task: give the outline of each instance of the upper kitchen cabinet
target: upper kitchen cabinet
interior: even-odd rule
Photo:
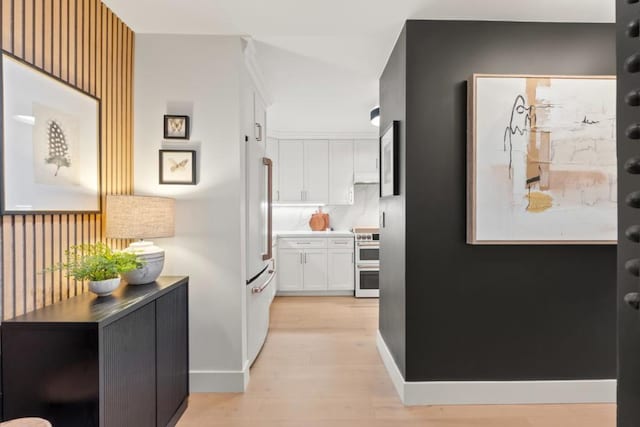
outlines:
[[[306,140],[304,143],[304,201],[313,203],[326,204],[329,198],[329,142],[326,140]]]
[[[329,147],[329,205],[346,205],[353,204],[354,200],[354,144],[352,140],[331,140]]]
[[[279,195],[278,201],[284,203],[295,203],[303,202],[308,203],[327,204],[329,200],[329,142],[325,140],[280,140],[278,145]]]
[[[355,148],[355,160],[354,164],[355,172],[355,183],[379,183],[379,142],[374,139],[369,140],[356,140],[354,144]]]
[[[279,140],[279,202],[302,202],[304,199],[304,146],[303,141],[295,140]]]
[[[273,174],[272,190],[273,192],[273,200],[276,202],[280,201],[279,176],[279,147],[278,140],[273,138],[269,137],[266,142],[266,157],[272,160]]]

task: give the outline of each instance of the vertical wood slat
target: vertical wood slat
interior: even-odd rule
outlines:
[[[2,25],[2,48],[7,51],[13,52],[13,0],[2,0],[2,6],[0,10]]]
[[[13,18],[12,45],[13,53],[21,57],[24,57],[24,40],[23,42],[24,26],[23,17],[24,15],[23,4],[22,0],[13,0],[13,4],[12,8]]]
[[[24,55],[23,59],[29,63],[33,64],[34,60],[34,45],[33,47],[34,39],[34,0],[25,0],[24,17]]]
[[[104,206],[105,194],[129,194],[133,191],[132,127],[132,88],[134,33],[99,0],[1,0],[0,13],[0,44],[3,49],[47,72],[101,99],[101,172],[101,198]],[[2,300],[0,318],[9,318],[86,291],[86,283],[75,283],[60,273],[43,272],[47,267],[62,260],[64,253],[72,244],[104,242],[104,222],[101,214],[64,214],[60,215],[38,215],[4,216],[0,223],[0,275]],[[121,248],[127,243],[110,239],[110,246]]]
[[[68,49],[67,56],[68,62],[67,66],[68,68],[68,82],[77,86],[76,62],[77,62],[76,56],[77,52],[76,47],[77,43],[76,38],[76,0],[67,0],[68,22],[68,30],[67,34],[68,42]]]
[[[34,30],[33,35],[33,41],[34,59],[33,63],[36,67],[43,68],[44,66],[44,25],[43,14],[45,9],[44,6],[44,0],[34,0],[33,17],[33,26]]]
[[[52,50],[53,30],[52,21],[51,17],[53,16],[53,0],[44,0],[44,8],[42,17],[43,25],[43,33],[42,37],[44,70],[48,73],[53,74],[52,64],[53,54]]]
[[[3,314],[6,318],[14,316],[13,303],[14,305],[13,280],[12,275],[13,255],[14,257],[13,249],[11,217],[6,216],[2,218],[2,251],[3,263],[2,274],[3,286]]]

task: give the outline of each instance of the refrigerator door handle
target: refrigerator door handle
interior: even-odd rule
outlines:
[[[276,270],[268,270],[271,275],[267,281],[261,286],[259,287],[255,287],[251,289],[252,294],[262,293],[269,285],[273,280],[274,279],[276,274]]]
[[[267,200],[268,204],[267,211],[268,218],[267,219],[267,253],[263,254],[262,257],[263,260],[270,260],[273,256],[273,252],[272,248],[273,244],[273,238],[272,234],[273,228],[273,169],[273,163],[271,159],[264,157],[262,160],[263,165],[267,167],[267,191],[268,195]]]

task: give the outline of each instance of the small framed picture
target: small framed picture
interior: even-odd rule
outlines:
[[[176,139],[189,140],[189,116],[171,115],[164,115],[164,139]]]
[[[380,140],[380,159],[381,164],[380,173],[380,197],[394,196],[400,194],[399,181],[398,153],[399,145],[399,121],[394,121],[385,131]]]
[[[159,184],[171,184],[196,185],[196,152],[193,150],[159,150]]]

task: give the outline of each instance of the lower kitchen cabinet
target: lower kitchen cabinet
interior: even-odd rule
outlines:
[[[188,277],[161,277],[154,284],[121,286],[111,297],[98,298],[91,294],[84,294],[3,322],[1,339],[2,349],[3,419],[37,416],[49,420],[54,426],[75,427],[162,427],[175,425],[186,407],[188,394]]]
[[[303,273],[304,281],[303,289],[308,290],[326,290],[328,285],[327,251],[326,249],[310,249],[304,251],[303,258]]]
[[[333,290],[353,290],[355,277],[354,253],[354,249],[334,249],[328,251],[328,272],[329,276],[328,285],[328,289]]]
[[[278,253],[278,290],[289,291],[303,290],[304,275],[303,277],[303,251],[295,249],[280,249]]]
[[[330,238],[313,237],[296,239],[292,238],[279,239],[278,248],[278,292],[313,292],[354,291],[354,255],[353,238],[330,239]]]

